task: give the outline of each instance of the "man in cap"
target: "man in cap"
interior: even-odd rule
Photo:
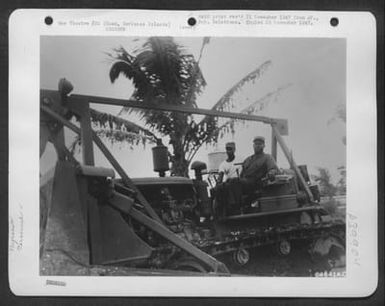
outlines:
[[[231,190],[234,183],[233,179],[237,180],[240,176],[241,166],[235,164],[235,151],[236,147],[234,142],[226,142],[225,146],[227,157],[219,166],[219,175],[217,179],[217,184],[214,190],[216,199],[215,203],[217,204],[221,203],[220,207],[214,205],[218,215],[225,215],[225,212],[228,207],[234,205],[237,199],[232,196],[236,195]]]
[[[227,142],[225,146],[227,157],[227,159],[222,162],[219,167],[219,172],[218,183],[226,182],[228,179],[235,178],[239,178],[240,173],[242,168],[241,167],[241,166],[236,164],[235,161],[235,153],[236,147],[234,142]]]
[[[261,180],[262,178],[267,176],[269,179],[273,180],[274,176],[277,172],[278,168],[274,159],[271,155],[264,153],[265,142],[265,138],[261,136],[256,136],[253,140],[253,144],[254,154],[245,159],[242,166],[242,172],[241,176],[242,190],[246,193],[252,192],[260,186]]]

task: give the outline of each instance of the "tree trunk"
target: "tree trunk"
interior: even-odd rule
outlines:
[[[183,138],[179,137],[172,137],[171,142],[173,146],[173,156],[171,157],[171,161],[172,165],[171,168],[171,175],[174,176],[178,176],[189,177],[188,172],[189,162],[186,160],[181,139]]]
[[[189,164],[187,160],[183,159],[181,160],[175,160],[172,164],[171,171],[171,175],[174,176],[178,176],[189,177],[188,172],[188,168]]]

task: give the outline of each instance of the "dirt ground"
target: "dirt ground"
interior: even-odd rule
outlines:
[[[276,253],[273,247],[259,248],[250,250],[250,260],[245,266],[240,266],[233,261],[230,255],[223,255],[218,257],[218,260],[223,261],[233,276],[240,276],[245,275],[249,276],[286,277],[315,277],[317,273],[330,271],[326,262],[315,262],[304,247],[293,248],[290,254],[286,256],[281,256]],[[88,267],[80,264],[63,252],[51,252],[45,254],[41,260],[41,275],[92,275],[96,276],[111,275],[131,276],[136,275],[170,275],[170,271],[163,272],[154,270],[136,269],[126,267],[110,266],[92,266]],[[184,275],[183,271],[178,271],[174,274],[181,276]]]

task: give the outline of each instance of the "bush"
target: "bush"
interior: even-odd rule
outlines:
[[[343,214],[339,209],[339,205],[338,201],[334,198],[330,198],[325,201],[321,201],[321,204],[330,215],[331,217],[336,218],[344,218]]]

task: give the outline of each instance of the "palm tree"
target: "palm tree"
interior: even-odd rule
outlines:
[[[199,63],[205,47],[209,42],[209,38],[204,38],[197,61],[170,37],[164,38],[150,37],[136,53],[130,54],[122,47],[113,50],[113,54],[108,54],[113,61],[110,70],[110,79],[112,83],[122,74],[133,82],[135,89],[130,99],[146,103],[157,103],[179,105],[197,108],[196,99],[206,85],[205,80],[199,67]],[[130,141],[141,139],[153,141],[157,138],[169,136],[169,143],[173,150],[170,159],[172,165],[171,170],[172,175],[188,176],[188,167],[196,153],[203,144],[215,143],[220,136],[227,132],[233,131],[234,119],[221,124],[216,117],[205,116],[200,122],[196,122],[193,115],[183,113],[146,110],[135,110],[123,107],[119,115],[134,111],[139,114],[145,126],[136,125],[119,117],[110,115],[107,120],[105,113],[91,113],[93,120],[104,126],[109,122],[110,127],[109,136],[116,139]],[[225,93],[214,105],[212,109],[217,110],[229,110],[233,105],[233,97],[244,85],[259,79],[272,63],[267,61],[248,74]],[[278,94],[284,88],[279,88],[251,104],[242,111],[250,114],[257,112],[257,107]],[[121,135],[122,128],[125,134]]]

